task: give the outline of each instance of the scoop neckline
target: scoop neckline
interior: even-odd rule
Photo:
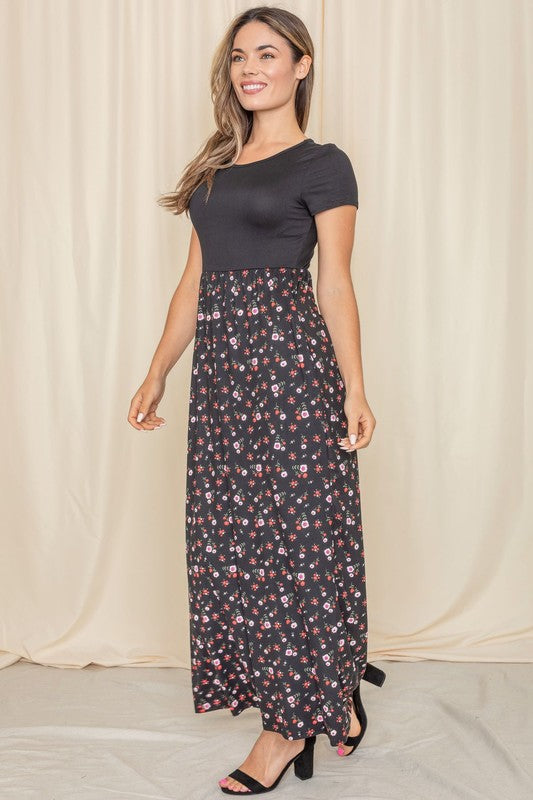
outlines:
[[[231,167],[246,167],[251,166],[265,162],[291,151],[298,147],[307,142],[311,142],[314,140],[310,137],[302,140],[294,145],[288,147],[270,156],[250,162],[243,164],[232,164]]]

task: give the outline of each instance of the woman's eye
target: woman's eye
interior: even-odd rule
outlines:
[[[231,59],[231,61],[235,61],[242,56],[237,55],[234,55]],[[269,56],[273,58],[274,57],[272,53],[265,53],[261,56],[262,58],[265,56]]]

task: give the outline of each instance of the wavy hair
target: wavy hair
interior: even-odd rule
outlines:
[[[185,168],[174,191],[159,196],[157,203],[178,215],[185,210],[187,215],[191,195],[200,184],[207,180],[208,191],[206,201],[210,194],[215,172],[219,169],[228,168],[238,159],[252,129],[253,121],[253,112],[243,108],[234,90],[230,77],[231,55],[235,37],[240,28],[252,20],[263,22],[288,42],[294,65],[305,55],[314,56],[313,42],[305,25],[299,17],[287,10],[264,6],[257,6],[242,12],[233,19],[216,50],[212,61],[210,82],[216,128],[201,150]],[[295,97],[295,109],[297,122],[304,133],[308,122],[314,78],[313,61],[307,74],[298,84]]]

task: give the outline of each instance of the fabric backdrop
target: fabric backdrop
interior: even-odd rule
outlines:
[[[170,374],[160,411],[169,424],[145,437],[126,423],[130,400],[145,376],[187,256],[191,223],[156,206],[159,193],[172,190],[181,172],[214,127],[208,80],[212,54],[232,16],[253,4],[214,0],[4,0],[0,5],[1,57],[1,328],[3,452],[1,463],[0,666],[22,659],[59,668],[97,665],[190,666],[184,534],[186,432],[192,344]],[[533,3],[521,0],[303,0],[279,4],[303,17],[316,45],[316,81],[308,137],[339,145],[352,159],[360,193],[352,271],[361,318],[365,389],[378,423],[370,446],[359,453],[368,596],[369,660],[533,661],[532,526],[532,327],[531,280]]]

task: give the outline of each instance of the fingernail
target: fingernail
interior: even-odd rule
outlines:
[[[356,436],[353,432],[349,437],[350,441],[351,444],[355,444],[356,440]]]
[[[137,417],[137,421],[140,422],[141,422],[144,416],[145,415],[141,412],[140,411]]]

